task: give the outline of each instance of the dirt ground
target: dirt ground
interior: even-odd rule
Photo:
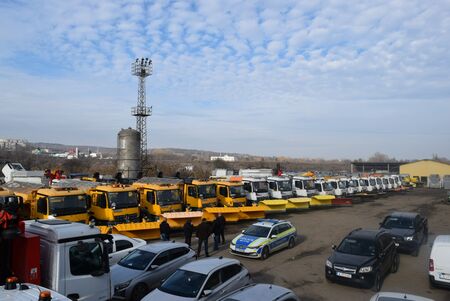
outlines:
[[[340,242],[342,238],[352,230],[359,227],[376,229],[384,216],[392,211],[410,211],[419,212],[428,218],[430,236],[428,244],[422,246],[418,257],[414,257],[408,254],[401,254],[399,270],[396,274],[389,274],[384,280],[382,291],[400,292],[414,294],[440,301],[450,301],[450,290],[433,288],[429,288],[428,277],[428,260],[431,249],[431,244],[437,234],[450,234],[450,205],[443,201],[446,195],[444,190],[417,189],[402,195],[394,195],[355,205],[351,207],[314,210],[298,213],[280,214],[272,217],[290,220],[296,227],[299,235],[296,246],[292,249],[286,249],[272,255],[264,261],[239,257],[228,254],[228,244],[222,246],[219,251],[209,253],[213,256],[222,256],[238,258],[248,269],[256,282],[277,284],[291,289],[304,301],[317,301],[328,300],[339,301],[352,300],[356,301],[369,300],[374,293],[370,290],[340,284],[330,283],[325,280],[324,273],[325,261],[331,252],[331,246]],[[228,225],[226,229],[228,242],[252,222]],[[213,243],[210,242],[210,251]]]

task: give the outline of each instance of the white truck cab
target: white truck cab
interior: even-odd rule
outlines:
[[[393,188],[391,181],[389,179],[391,178],[388,176],[383,176],[382,181],[383,179],[383,183],[385,187],[385,190],[392,190]],[[392,181],[393,183],[393,180]]]
[[[249,204],[257,203],[260,201],[264,200],[269,199],[268,183],[267,182],[265,178],[259,178],[245,177],[247,178],[243,178],[244,189],[246,193],[246,197],[248,205]]]
[[[270,198],[279,199],[287,199],[292,197],[293,195],[292,183],[289,177],[277,176],[267,177],[268,189]]]
[[[363,192],[363,188],[360,183],[359,178],[355,177],[352,177],[350,180],[350,186],[354,188],[355,192],[355,193],[359,193]]]
[[[318,195],[332,195],[333,193],[333,187],[330,183],[325,181],[326,180],[320,179],[322,180],[316,180],[315,182],[315,186]]]
[[[42,265],[41,266],[41,281],[43,286],[55,291],[71,299],[86,301],[98,301],[111,299],[112,293],[109,268],[108,255],[104,242],[105,239],[111,240],[110,235],[105,235],[101,234],[99,229],[85,224],[69,222],[63,220],[54,219],[48,220],[25,221],[25,232],[40,236],[40,253]]]
[[[364,189],[364,191],[368,192],[372,192],[374,191],[374,187],[371,183],[370,179],[367,177],[363,177],[360,179],[360,183],[361,182]]]
[[[313,195],[317,193],[317,190],[315,189],[314,180],[313,178],[309,177],[294,176],[292,179],[292,183],[294,194],[295,196],[300,197],[308,197]]]
[[[330,179],[326,181],[332,186],[332,194],[338,197],[346,195],[347,193],[346,183],[343,181],[336,179]]]
[[[349,178],[343,177],[338,180],[344,184],[346,188],[345,192],[346,192],[345,194],[349,196],[354,194],[355,192],[355,188],[351,185],[350,180]]]

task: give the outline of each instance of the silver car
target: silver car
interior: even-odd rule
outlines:
[[[161,281],[166,278],[180,267],[185,264],[196,259],[196,253],[189,248],[187,244],[172,242],[160,242],[146,245],[136,249],[123,258],[116,264],[111,267],[111,279],[114,290],[113,299],[138,301],[152,290],[160,285]]]
[[[192,300],[211,301],[216,300],[233,291],[252,282],[248,271],[238,260],[220,257],[218,258],[210,258],[188,263],[180,268],[174,273],[158,288],[143,298],[143,301],[187,301]]]
[[[399,301],[434,301],[434,300],[427,298],[409,294],[402,293],[384,292],[380,292],[373,296],[370,300],[371,301],[394,301],[398,300]]]
[[[299,301],[299,298],[290,290],[286,288],[280,286],[269,284],[249,284],[221,298],[220,301],[252,301],[256,300],[273,301]]]

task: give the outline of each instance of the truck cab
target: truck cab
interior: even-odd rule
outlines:
[[[292,183],[290,179],[291,178],[280,176],[273,176],[267,178],[268,187],[269,195],[271,198],[278,199],[287,199],[292,198],[293,194]]]
[[[56,218],[74,222],[88,223],[88,195],[83,191],[75,187],[59,187],[57,188],[45,188],[15,191],[15,194],[22,197],[25,210],[25,214],[28,219],[43,219]]]
[[[261,201],[269,199],[268,184],[265,178],[253,178],[247,177],[249,178],[243,178],[244,188],[248,205],[250,205],[254,203],[258,203]]]
[[[57,292],[73,300],[91,301],[98,300],[107,300],[111,299],[112,293],[107,249],[106,251],[104,240],[110,240],[111,236],[101,234],[98,228],[78,223],[72,223],[67,221],[56,219],[48,220],[27,221],[25,224],[25,233],[37,235],[40,239],[41,285]]]
[[[345,196],[347,193],[346,183],[345,182],[338,179],[330,179],[326,181],[332,186],[332,194],[338,197],[343,196]]]
[[[318,195],[329,195],[333,194],[333,186],[328,182],[322,179],[315,181],[315,186]]]
[[[343,183],[345,186],[345,194],[348,196],[353,195],[355,192],[355,190],[353,186],[351,186],[350,179],[346,177],[342,177],[344,178],[340,178],[339,181]]]
[[[182,184],[184,201],[185,206],[194,210],[200,210],[206,207],[217,207],[217,199],[216,186],[214,181],[210,180],[186,180],[184,184]]]
[[[109,225],[133,222],[139,222],[139,195],[137,189],[133,187],[119,184],[114,184],[110,185],[101,185],[89,190],[89,194],[91,198],[91,204],[89,212],[91,219],[95,220],[96,224],[104,224]]]
[[[360,183],[361,181],[363,188],[364,186],[364,191],[368,192],[372,192],[374,191],[374,187],[371,183],[369,178],[367,177],[363,177],[360,179]]]
[[[246,195],[242,181],[241,183],[242,177],[235,178],[237,179],[230,178],[229,181],[216,181],[216,189],[218,201],[221,206],[227,207],[231,207],[246,206]]]
[[[355,192],[355,193],[359,193],[363,192],[363,186],[361,186],[361,184],[359,180],[360,179],[356,177],[352,177],[350,180],[350,186],[354,188]]]
[[[317,193],[317,191],[314,184],[314,179],[310,177],[303,177],[293,176],[292,180],[294,195],[298,197],[309,197]]]
[[[391,181],[389,180],[389,176],[383,176],[382,180],[383,182],[383,186],[384,184],[385,190],[389,191],[394,189],[393,188]]]
[[[181,180],[175,179],[161,178],[150,177],[141,179],[132,185],[139,191],[141,202],[141,209],[144,215],[148,217],[154,218],[168,212],[179,212],[184,210],[183,202],[180,189]]]

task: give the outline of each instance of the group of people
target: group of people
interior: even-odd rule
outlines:
[[[225,244],[225,225],[226,221],[224,217],[219,213],[215,220],[212,223],[203,218],[201,223],[198,225],[196,235],[198,239],[198,245],[197,256],[199,257],[201,253],[202,246],[203,244],[206,257],[209,257],[208,246],[208,240],[212,233],[214,242],[214,250],[219,250],[219,243]],[[183,227],[183,231],[185,240],[185,243],[191,246],[192,238],[194,231],[194,227],[191,220],[187,220]],[[171,229],[169,224],[166,218],[164,218],[160,225],[161,240],[166,241],[170,240]]]

